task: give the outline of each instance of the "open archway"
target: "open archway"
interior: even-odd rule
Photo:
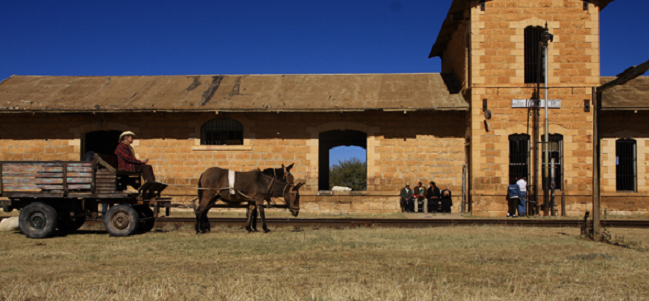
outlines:
[[[319,167],[318,184],[319,190],[330,190],[329,183],[330,149],[340,146],[355,146],[360,147],[366,150],[367,148],[367,134],[363,132],[351,130],[347,130],[343,131],[339,130],[335,130],[331,131],[323,132],[319,134]]]
[[[84,145],[84,153],[83,155],[89,152],[94,152],[100,154],[112,155],[114,152],[118,144],[119,137],[122,131],[112,130],[101,130],[90,132],[85,134]]]

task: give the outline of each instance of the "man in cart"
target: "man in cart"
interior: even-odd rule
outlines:
[[[118,170],[130,172],[140,172],[145,182],[155,182],[155,177],[153,171],[152,166],[145,164],[148,163],[148,158],[143,161],[136,158],[133,147],[131,146],[136,136],[132,131],[126,131],[121,134],[119,138],[119,144],[114,152],[118,159]]]

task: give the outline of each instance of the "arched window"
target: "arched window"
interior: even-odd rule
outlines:
[[[243,125],[237,121],[230,119],[212,119],[201,126],[201,145],[243,145]]]
[[[537,26],[527,26],[524,31],[524,52],[525,74],[525,83],[542,83],[545,76],[545,72],[542,61],[543,55],[540,50],[539,43],[541,40],[541,35],[544,30],[544,28]]]
[[[529,173],[529,146],[530,136],[526,134],[513,134],[509,136],[509,184],[516,184],[517,178],[524,177],[528,177]]]
[[[628,191],[637,192],[636,179],[637,174],[636,169],[636,140],[630,139],[620,139],[616,141],[616,191]]]

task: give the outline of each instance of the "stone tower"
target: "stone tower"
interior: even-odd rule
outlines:
[[[506,187],[520,176],[527,176],[529,186],[537,183],[538,195],[534,196],[534,187],[528,190],[531,200],[537,199],[539,205],[544,203],[542,184],[544,145],[535,141],[542,141],[544,133],[544,110],[540,109],[538,119],[535,103],[538,82],[543,82],[545,71],[540,62],[543,58],[538,46],[539,36],[546,27],[554,37],[548,48],[548,93],[551,107],[549,111],[550,157],[555,159],[555,208],[559,209],[563,197],[567,214],[579,214],[591,206],[593,192],[592,163],[592,138],[593,128],[592,89],[600,84],[599,13],[610,1],[556,0],[454,0],[429,56],[439,56],[442,60],[442,72],[446,78],[454,78],[471,107],[467,117],[467,150],[470,160],[468,196],[473,214],[484,216],[504,216],[507,207],[505,197]],[[544,97],[544,84],[540,83],[540,97]],[[535,133],[535,121],[539,124],[539,131]]]

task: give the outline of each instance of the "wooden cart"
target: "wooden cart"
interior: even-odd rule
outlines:
[[[77,231],[87,218],[99,218],[99,205],[110,207],[101,217],[108,232],[115,236],[126,236],[131,234],[148,232],[154,227],[155,219],[159,214],[160,209],[164,208],[168,216],[171,203],[170,198],[161,198],[161,193],[167,186],[161,183],[151,182],[140,185],[140,174],[117,171],[96,158],[91,162],[39,161],[0,161],[0,197],[7,199],[1,201],[4,212],[9,212],[14,209],[20,209],[20,229],[29,238],[43,238],[51,236],[56,229],[64,232]]]

